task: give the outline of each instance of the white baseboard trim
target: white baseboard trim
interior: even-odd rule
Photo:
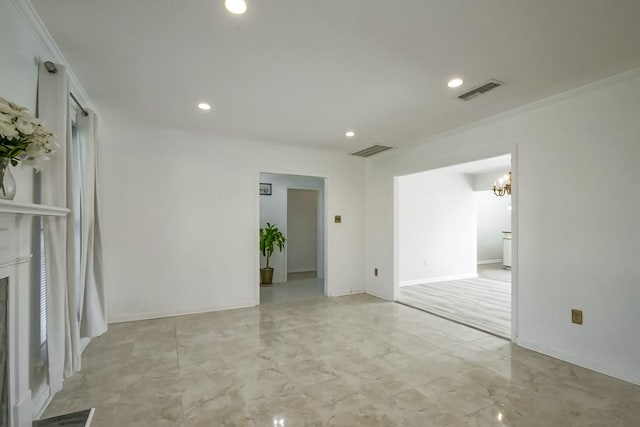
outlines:
[[[543,345],[538,345],[520,337],[519,336],[516,344],[522,347],[540,353],[565,361],[569,363],[607,375],[618,379],[638,385],[640,385],[640,374],[636,373],[624,373],[619,371],[614,367],[605,366],[593,361],[585,359],[550,348]]]
[[[47,385],[43,385],[32,397],[31,408],[32,406],[32,413],[33,419],[40,419],[55,396],[55,393],[53,394],[50,393],[50,387]],[[81,352],[82,354],[92,339],[84,337],[80,339],[80,344]]]
[[[109,324],[121,323],[125,322],[155,319],[188,315],[236,309],[253,307],[257,305],[254,300],[253,300],[226,306],[213,306],[171,311],[164,311],[136,314],[124,314],[112,316],[109,320]]]
[[[32,398],[32,410],[33,420],[41,418],[49,404],[53,399],[54,396],[50,394],[50,389],[48,385],[45,385],[38,390]]]
[[[502,263],[503,261],[503,259],[490,259],[486,260],[478,260],[477,263],[479,265],[487,264]]]
[[[389,297],[380,293],[376,291],[370,290],[366,290],[366,293],[375,297],[388,301],[393,301],[393,297]]]
[[[363,290],[348,290],[350,291],[336,292],[332,293],[327,296],[332,297],[338,297],[351,295],[362,294],[366,292]]]
[[[399,285],[401,287],[422,284],[439,282],[475,278],[479,276],[476,274],[465,274],[461,275],[442,276],[433,278],[426,278],[400,282]]]
[[[28,390],[19,399],[17,403],[7,408],[7,414],[12,420],[11,425],[20,426],[30,426],[33,418],[33,402],[31,392],[32,391]],[[7,388],[7,392],[11,389]]]

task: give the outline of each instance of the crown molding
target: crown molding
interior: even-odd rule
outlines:
[[[11,0],[14,5],[25,18],[34,33],[48,52],[51,57],[42,59],[43,61],[50,60],[59,64],[64,65],[69,76],[71,90],[81,103],[87,108],[96,111],[95,105],[59,48],[56,43],[29,0]]]

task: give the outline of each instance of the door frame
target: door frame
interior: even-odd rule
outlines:
[[[314,190],[318,190],[320,203],[320,194],[322,194],[323,212],[323,216],[322,220],[324,227],[324,231],[322,235],[323,243],[324,269],[323,269],[324,295],[329,297],[332,284],[330,280],[330,270],[329,253],[328,249],[329,245],[328,222],[328,206],[329,178],[325,176],[320,176],[301,173],[293,173],[289,172],[260,170],[257,174],[256,181],[256,189],[257,189],[261,180],[261,175],[266,174],[286,176],[295,176],[320,179],[322,183],[322,193],[320,193],[320,189],[301,186],[287,187],[287,194],[289,189]],[[260,280],[261,254],[257,250],[255,261],[256,268],[255,269],[255,305],[260,305]],[[261,194],[256,190],[255,197],[256,204],[255,215],[255,232],[257,237],[261,226],[260,220]],[[285,221],[288,221],[287,215],[288,197],[285,193]],[[284,254],[285,268],[287,264],[287,248],[285,244]],[[317,223],[320,224],[320,218]]]
[[[285,204],[286,208],[285,219],[287,223],[287,230],[289,233],[289,190],[313,191],[316,192],[316,227],[321,226],[320,209],[321,199],[320,201],[321,189],[311,188],[291,187],[287,187],[286,200]],[[320,273],[319,268],[320,263],[319,262],[320,251],[317,250],[321,242],[322,244],[322,251],[324,252],[324,236],[321,237],[317,228],[316,233],[316,271],[318,275]],[[285,244],[285,263],[286,273],[288,276],[288,246]],[[323,265],[324,263],[324,253],[323,254]],[[325,297],[326,295],[326,288],[325,290]],[[323,270],[322,274],[324,274]]]
[[[512,256],[511,279],[511,340],[514,344],[518,342],[518,300],[519,243],[518,220],[519,209],[518,202],[519,197],[518,184],[519,174],[517,156],[517,143],[507,148],[470,156],[440,165],[420,170],[402,172],[393,176],[393,202],[394,206],[393,221],[393,300],[397,301],[400,286],[399,273],[399,178],[411,174],[430,171],[505,155],[511,155],[512,188],[511,199]]]

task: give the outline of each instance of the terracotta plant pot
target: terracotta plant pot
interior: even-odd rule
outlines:
[[[271,267],[267,267],[269,268],[261,268],[260,270],[261,286],[272,286],[273,274],[274,269]]]

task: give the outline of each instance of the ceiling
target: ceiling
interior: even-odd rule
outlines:
[[[504,155],[497,157],[491,158],[452,166],[444,169],[450,172],[471,175],[479,175],[491,173],[503,174],[511,169],[511,155]]]
[[[441,173],[462,174],[474,176],[495,173],[497,177],[507,172],[511,169],[511,155],[503,155],[497,157],[489,158],[455,165],[437,169],[430,170],[408,175],[405,176],[416,176],[434,173]]]
[[[106,121],[121,121],[156,127],[187,129],[220,136],[327,148],[350,152],[376,143],[398,147],[604,77],[640,66],[640,2],[636,0],[427,0],[247,0],[249,11],[240,17],[226,12],[222,0],[31,0],[35,8]],[[455,96],[494,77],[508,84],[466,103]],[[465,80],[463,87],[448,89],[445,83],[455,75]],[[208,101],[214,109],[204,113],[195,107],[201,101]],[[343,133],[351,128],[357,135],[350,140]]]

